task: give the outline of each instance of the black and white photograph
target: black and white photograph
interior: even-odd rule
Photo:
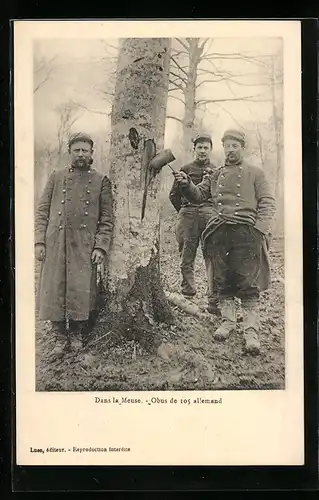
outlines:
[[[15,107],[16,333],[17,464],[22,465],[197,465],[295,465],[304,464],[302,200],[301,43],[300,22],[236,21],[19,21],[15,23],[14,95]]]
[[[34,253],[36,310],[35,361],[37,391],[53,391],[284,390],[285,381],[284,135],[285,111],[283,97],[284,72],[282,37],[162,38],[38,38],[33,41],[34,185]]]

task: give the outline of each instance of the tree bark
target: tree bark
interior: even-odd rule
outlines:
[[[111,249],[108,259],[108,271],[105,281],[107,296],[105,312],[113,326],[130,338],[154,342],[154,328],[157,322],[171,322],[172,314],[160,280],[159,240],[160,228],[160,208],[158,198],[160,187],[160,179],[159,174],[150,180],[147,176],[147,161],[163,148],[168,87],[170,40],[166,39],[136,39],[124,39],[120,45],[114,101],[111,118],[110,177],[113,186],[114,228]],[[148,187],[144,219],[141,220],[144,187]]]

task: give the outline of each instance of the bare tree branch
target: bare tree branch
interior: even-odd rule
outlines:
[[[196,104],[197,106],[201,103],[211,103],[222,102],[239,101],[258,102],[270,102],[270,100],[255,99],[259,96],[257,95],[253,96],[243,96],[234,98],[214,99],[202,99],[197,101]]]
[[[36,93],[50,78],[52,72],[52,68],[50,68],[47,73],[43,80],[34,88],[33,93]]]
[[[174,81],[170,79],[169,82],[170,83],[183,92],[184,90],[184,89],[181,84],[177,83]]]
[[[207,83],[217,83],[222,81],[226,81],[226,82],[235,84],[240,86],[251,87],[256,87],[267,86],[269,85],[268,82],[262,83],[247,83],[239,82],[230,77],[222,77],[222,78],[215,80],[204,80],[200,82],[200,83],[196,85],[196,88],[200,87],[202,84]]]
[[[89,113],[100,114],[110,116],[111,113],[110,112],[106,112],[99,110],[94,110],[87,107],[79,103],[74,102],[72,101],[74,105],[81,108],[86,111],[91,112]]]
[[[177,57],[182,54],[185,55],[187,55],[188,57],[189,53],[188,52],[181,50],[183,51],[178,51],[178,50],[173,48],[172,47],[171,52],[174,52],[174,57]]]
[[[170,58],[177,67],[178,68],[186,75],[186,78],[188,75],[187,70],[186,72],[184,68],[186,68],[181,66],[180,66],[178,62],[175,60],[173,56],[170,57]]]
[[[181,40],[182,39],[176,38],[175,38],[186,50],[188,54],[189,48],[186,43]]]
[[[184,94],[184,89],[182,87],[178,87],[177,86],[173,87],[169,87],[168,91],[171,92],[178,92],[182,91]],[[171,81],[169,82],[173,83],[175,82]],[[177,83],[173,84],[176,85],[176,84]]]
[[[169,115],[168,116],[167,114],[166,119],[172,119],[181,123],[182,123],[184,122],[180,119],[176,117]]]
[[[39,67],[34,69],[34,73],[38,73],[39,72],[46,67],[47,67],[57,58],[57,54],[47,61],[44,57],[42,60],[43,61]]]
[[[212,67],[213,65],[214,71],[202,68],[198,68],[198,76],[202,76],[204,75],[206,76],[207,74],[215,76],[220,76],[222,77],[227,76],[231,77],[234,76],[234,77],[238,75],[235,73],[233,73],[225,69],[220,69],[211,61],[206,61],[209,62]],[[254,75],[257,73],[253,73]]]
[[[209,43],[208,47],[206,48],[206,52],[203,51],[202,55],[201,56],[201,60],[205,59],[206,54],[208,54],[210,49],[211,49],[211,47],[213,43],[214,39],[210,38],[212,39],[208,39],[210,40]]]
[[[103,88],[105,87],[99,88],[99,86],[98,85],[94,85],[93,88],[95,91],[104,96],[110,96],[112,99],[114,96],[114,91],[112,92],[108,92],[108,91]]]
[[[198,72],[200,77],[207,74],[215,76],[219,76],[223,77],[227,75],[230,78],[240,78],[252,76],[258,76],[258,73],[255,72],[251,73],[245,73],[239,74],[235,72],[232,73],[232,72],[224,70],[219,69],[215,64],[210,61],[210,62],[214,69],[214,71],[209,70],[207,69],[199,68]]]
[[[174,72],[170,70],[170,74],[174,76],[179,79],[186,85],[187,81],[184,77],[182,77]]]
[[[184,74],[184,75],[188,76],[187,73],[188,72],[184,70],[180,64],[178,64],[178,62],[173,58],[175,57],[171,56],[171,62],[172,60],[175,65],[176,63],[176,65]]]
[[[110,48],[109,47],[113,49],[117,52],[118,52],[119,48],[120,47],[117,47],[111,44],[105,40],[102,39],[101,42],[106,49]]]
[[[216,83],[229,79],[225,77],[224,79],[223,77],[215,80],[209,80],[209,79],[201,81],[200,83],[196,84],[196,88],[198,88],[205,83]]]
[[[183,99],[173,95],[169,95],[170,100],[171,99],[173,99],[177,100],[181,102],[185,105],[185,101]]]
[[[261,61],[256,57],[251,57],[238,53],[237,55],[236,53],[230,54],[217,53],[213,53],[211,54],[206,54],[204,58],[201,59],[205,60],[243,60],[249,63],[256,65],[260,67],[266,67],[268,63]]]
[[[203,42],[200,46],[200,44],[197,46],[202,50],[203,50],[205,46],[209,39],[207,38],[206,39],[205,38]]]
[[[247,131],[248,131],[248,129],[242,126],[229,110],[228,110],[220,104],[216,102],[214,102],[212,103],[221,109],[229,115],[239,127]],[[211,112],[207,109],[207,110],[209,113]]]
[[[57,58],[57,55],[54,55],[51,59],[47,60],[43,57],[42,61],[39,66],[34,68],[34,75],[41,73],[44,70],[46,70],[46,73],[43,78],[36,86],[33,91],[33,93],[35,93],[50,79],[53,68],[51,65],[53,61]]]

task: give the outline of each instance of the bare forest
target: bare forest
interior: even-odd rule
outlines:
[[[36,321],[36,354],[37,390],[93,391],[106,390],[144,390],[273,389],[284,389],[285,364],[284,295],[284,157],[283,125],[284,121],[282,39],[154,38],[150,39],[98,40],[38,40],[34,45],[34,197],[35,207],[51,171],[68,163],[67,142],[71,133],[81,131],[89,133],[94,140],[94,167],[110,176],[113,185],[115,224],[107,274],[104,278],[100,314],[93,339],[85,350],[60,362],[51,363],[46,360],[51,347],[50,323]],[[224,130],[231,127],[238,128],[247,134],[249,160],[264,169],[271,184],[277,205],[270,256],[272,279],[271,288],[263,293],[261,309],[261,355],[255,358],[241,355],[241,336],[233,336],[224,344],[213,343],[211,332],[220,320],[206,312],[206,278],[204,262],[199,248],[196,263],[197,296],[190,302],[179,297],[180,284],[179,257],[175,234],[176,212],[167,198],[174,179],[170,170],[164,167],[159,175],[150,173],[147,168],[148,160],[163,148],[170,148],[176,159],[172,164],[176,170],[193,158],[192,140],[199,131],[211,134],[213,142],[212,160],[220,166],[224,160],[221,139]],[[36,263],[35,274],[36,292],[39,267]],[[145,208],[142,218],[143,191]]]

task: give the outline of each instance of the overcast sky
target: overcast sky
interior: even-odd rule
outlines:
[[[76,123],[74,128],[87,130],[93,135],[104,131],[108,135],[110,121],[109,117],[110,105],[96,88],[108,88],[109,69],[115,66],[116,60],[108,60],[116,55],[117,40],[107,39],[107,47],[104,40],[80,39],[53,40],[47,39],[37,41],[34,47],[35,61],[41,61],[43,56],[48,60],[54,58],[50,78],[34,95],[34,121],[37,140],[45,140],[51,143],[56,133],[58,115],[54,109],[69,99],[83,104],[92,111],[85,111]],[[212,70],[217,67],[241,74],[252,74],[240,80],[241,85],[234,85],[230,87],[223,82],[213,83],[202,84],[196,98],[220,99],[263,94],[265,87],[251,86],[260,80],[260,75],[256,66],[246,63],[241,60],[221,61],[214,59],[201,67]],[[253,119],[263,121],[271,115],[271,105],[267,103],[249,104],[242,102],[229,102],[218,105],[209,105],[204,124],[212,131],[214,141],[219,145],[222,132],[227,128],[237,126],[237,122],[244,123]],[[210,52],[222,54],[238,53],[269,54],[276,53],[281,47],[281,38],[243,38],[237,39],[227,38],[211,39],[208,45]],[[166,147],[171,147],[174,142],[174,138],[180,126],[178,122],[168,119],[166,126]],[[180,103],[176,100],[169,100],[167,114],[181,117],[182,111]],[[41,70],[35,76],[35,82],[41,81]]]

